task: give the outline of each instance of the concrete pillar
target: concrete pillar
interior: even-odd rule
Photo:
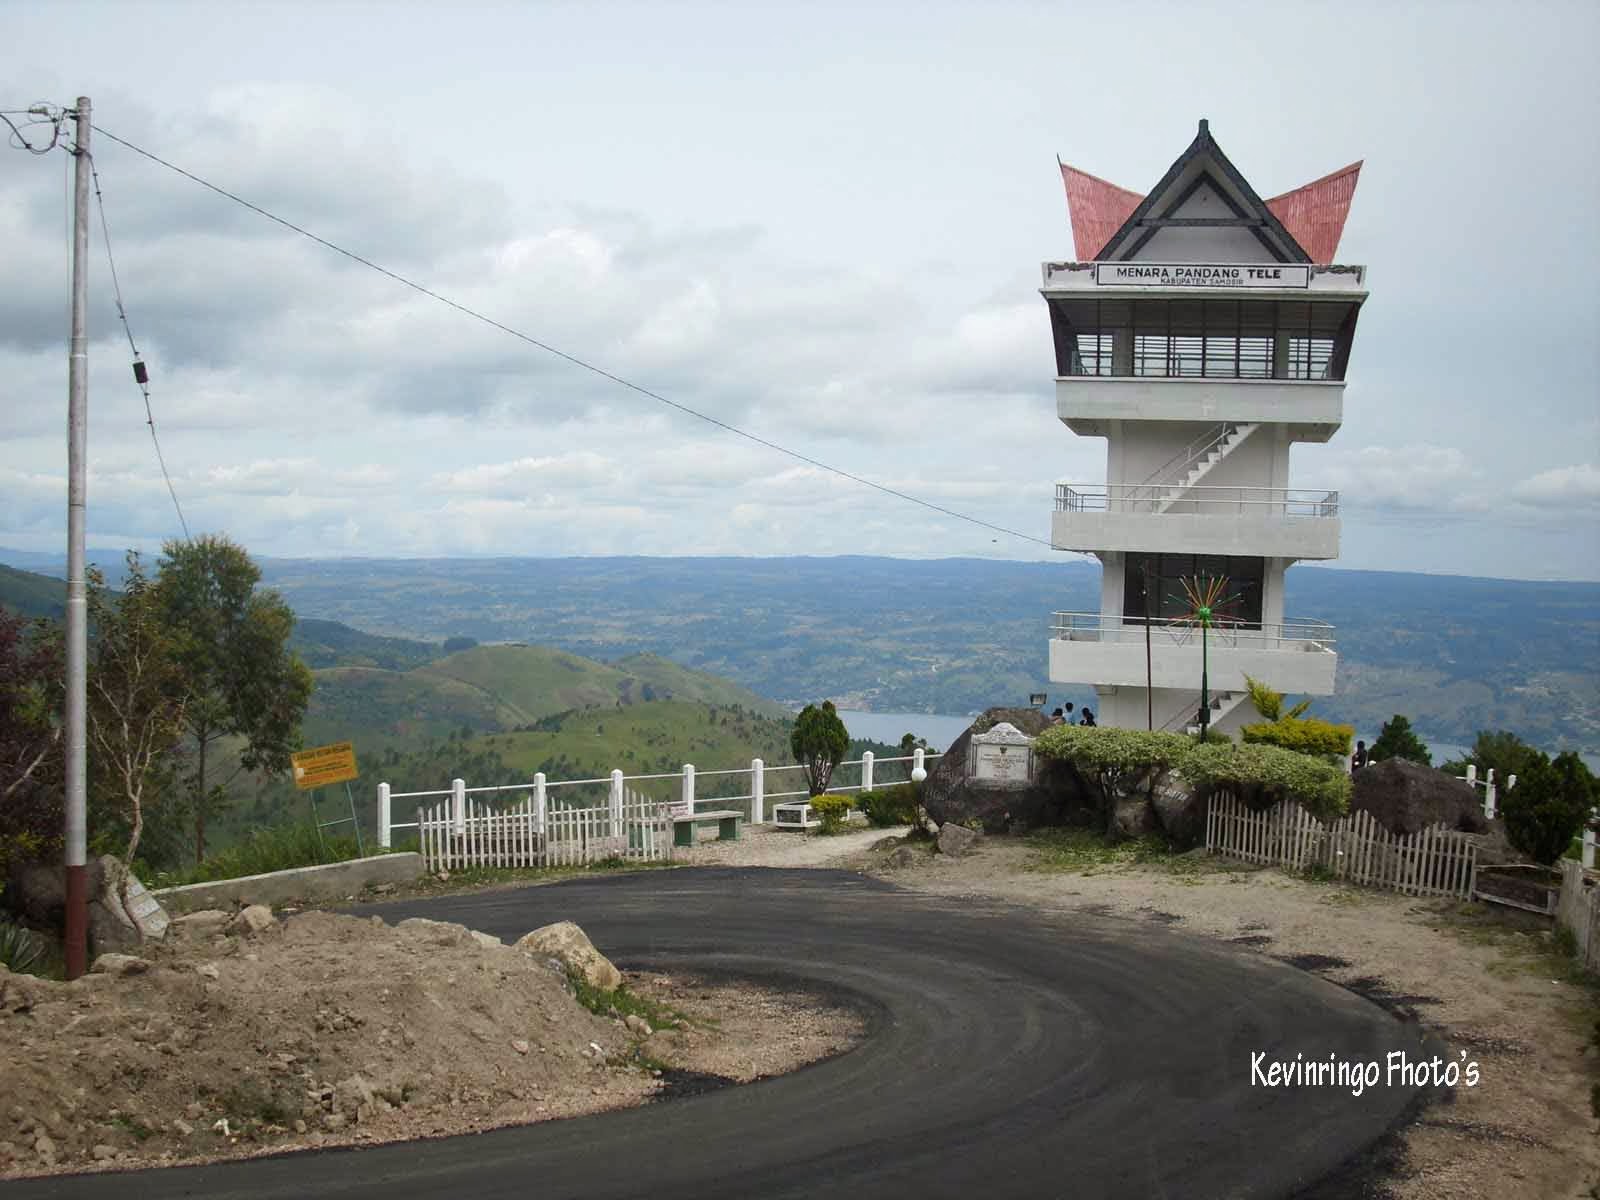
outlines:
[[[682,769],[682,779],[681,800],[690,815],[694,814],[695,798],[695,768],[693,764],[685,764]]]
[[[535,831],[542,836],[547,832],[547,781],[544,772],[537,772],[534,777],[533,810],[534,815]]]
[[[613,769],[610,776],[609,815],[609,825],[608,836],[615,839],[623,837],[623,819],[624,775],[620,769]]]
[[[466,829],[465,794],[466,785],[463,779],[457,778],[452,780],[452,819],[455,836],[460,837],[465,836]]]
[[[380,848],[391,848],[391,786],[386,782],[381,782],[378,786],[378,814],[377,818],[379,841]]]
[[[874,769],[874,754],[870,751],[865,751],[862,758],[861,787],[862,791],[869,791],[873,789],[874,783],[873,779]]]
[[[764,824],[764,764],[762,758],[753,758],[751,765],[751,789],[752,795],[751,822],[754,826]]]
[[[912,781],[920,783],[925,780],[927,773],[925,767],[925,752],[923,748],[919,747],[914,750],[913,759],[913,768],[911,774]]]

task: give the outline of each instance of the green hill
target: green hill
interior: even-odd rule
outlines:
[[[27,571],[0,565],[0,606],[27,617],[63,618],[65,614],[66,586],[65,581]]]
[[[426,664],[439,658],[443,652],[439,644],[369,634],[335,621],[299,617],[296,622],[289,646],[313,669],[341,666],[372,667],[402,671]]]

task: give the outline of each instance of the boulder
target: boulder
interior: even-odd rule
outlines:
[[[181,915],[172,919],[172,930],[186,936],[200,936],[221,932],[233,917],[227,912],[217,909],[208,909]]]
[[[225,928],[226,933],[235,936],[252,936],[273,927],[275,920],[271,909],[263,905],[250,905],[243,909],[229,921]]]
[[[1106,834],[1111,840],[1142,837],[1156,832],[1159,827],[1158,815],[1147,788],[1119,790],[1114,799]]]
[[[1402,835],[1413,834],[1428,826],[1443,823],[1448,829],[1477,834],[1487,833],[1490,827],[1482,811],[1482,802],[1473,786],[1458,778],[1432,768],[1401,759],[1388,759],[1354,771],[1350,811],[1366,811],[1388,831]]]
[[[937,760],[923,786],[923,807],[937,824],[980,822],[987,832],[1004,832],[1014,820],[1033,825],[1057,823],[1061,818],[1063,776],[1044,763],[1037,763],[1035,784],[1024,788],[975,786],[967,777],[967,762],[971,737],[1006,722],[1027,736],[1034,737],[1050,726],[1049,718],[1035,709],[997,707],[985,711]]]
[[[1157,784],[1153,799],[1154,814],[1161,830],[1175,849],[1187,849],[1199,844],[1204,837],[1207,812],[1207,801],[1201,794],[1190,788],[1182,781],[1169,776],[1166,780]]]
[[[915,866],[918,858],[917,852],[908,846],[901,846],[887,856],[883,865],[888,868],[903,869]]]
[[[976,849],[980,833],[952,822],[941,826],[936,843],[940,852],[952,857],[963,857]]]
[[[535,957],[553,956],[592,987],[602,991],[613,991],[622,984],[622,976],[619,970],[596,949],[578,925],[568,920],[541,927],[525,935],[515,943],[516,948]]]
[[[97,957],[89,968],[91,973],[118,975],[134,975],[147,972],[151,964],[145,959],[130,955],[114,953],[106,953]]]

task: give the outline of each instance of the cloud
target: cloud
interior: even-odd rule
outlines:
[[[1577,465],[1549,469],[1522,480],[1512,487],[1511,496],[1516,501],[1537,507],[1560,508],[1566,510],[1592,507],[1600,503],[1600,468],[1590,462]]]

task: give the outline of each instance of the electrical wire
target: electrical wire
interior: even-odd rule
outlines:
[[[995,532],[1054,549],[1060,549],[1048,540],[969,515],[839,468],[672,399],[490,317],[314,233],[95,124],[95,132],[189,180],[281,226],[448,307],[564,361],[668,407],[795,460],[879,492],[938,513]]]
[[[91,152],[89,159],[94,192],[102,226],[103,238],[117,312],[123,326],[133,358],[134,378],[142,394],[150,433],[162,474],[165,481],[186,541],[192,540],[188,526],[163,455],[154,421],[146,368],[132,332],[120,287],[120,282],[113,254],[100,179],[96,163]],[[86,153],[76,149],[73,153]]]

